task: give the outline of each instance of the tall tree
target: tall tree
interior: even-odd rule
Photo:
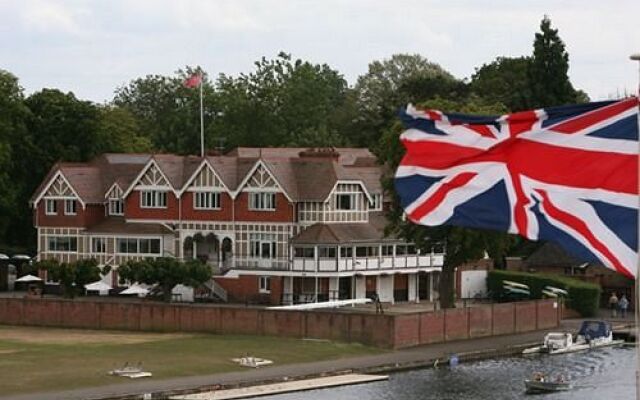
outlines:
[[[151,75],[133,80],[127,85],[117,89],[113,103],[117,106],[130,112],[138,121],[142,136],[149,138],[154,148],[158,150],[182,154],[200,154],[200,101],[198,88],[188,88],[183,85],[186,78],[196,73],[203,73],[204,108],[205,112],[204,119],[207,138],[217,110],[215,90],[207,75],[199,68],[188,67],[184,70],[179,70],[173,76]]]
[[[568,77],[569,61],[569,56],[565,49],[565,45],[558,34],[558,30],[551,27],[551,21],[546,15],[542,20],[540,26],[540,32],[536,33],[533,45],[533,55],[528,73],[535,108],[575,103],[581,98],[572,85]]]
[[[529,71],[531,63],[531,57],[525,57],[509,58],[507,57],[499,57],[492,62],[477,68],[471,79],[470,88],[473,93],[481,97],[503,103],[511,112],[526,110],[533,108],[535,105],[532,97],[531,86],[529,80]]]
[[[24,104],[24,95],[16,77],[7,71],[0,70],[0,215],[4,216],[0,220],[0,243],[15,245],[17,241],[14,235],[10,235],[12,222],[19,218],[19,210],[25,207],[20,204],[23,200],[20,195],[21,187],[25,184],[15,175],[16,171],[13,163],[24,156],[17,145],[24,137],[26,133],[26,121],[29,115],[29,111]]]
[[[278,146],[334,146],[346,144],[345,121],[352,120],[355,111],[351,106],[346,82],[342,75],[325,64],[314,64],[297,59],[293,60],[290,54],[281,53],[274,59],[263,58],[255,63],[255,71],[235,77],[222,75],[217,83],[223,113],[215,129],[228,133],[229,145]]]
[[[121,107],[110,105],[100,106],[98,117],[97,134],[101,147],[99,152],[122,152],[126,153],[135,152],[149,152],[153,150],[153,145],[150,138],[143,133],[139,120],[128,110]]]
[[[415,103],[437,97],[450,98],[460,97],[465,91],[464,84],[457,80],[440,66],[419,55],[401,54],[395,54],[391,58],[370,63],[366,74],[359,77],[354,89],[356,95],[358,111],[358,118],[355,122],[357,135],[355,139],[357,144],[363,146],[369,146],[377,142],[384,130],[389,128],[395,120],[398,108],[410,103]]]
[[[441,308],[450,308],[455,306],[454,299],[454,279],[455,269],[461,265],[483,257],[485,251],[495,260],[501,260],[508,250],[514,239],[507,234],[445,225],[432,227],[413,224],[403,218],[403,212],[398,198],[394,191],[392,175],[388,175],[384,180],[385,189],[392,194],[393,201],[391,209],[388,213],[389,224],[387,228],[388,233],[397,235],[416,244],[422,251],[429,252],[434,245],[444,247],[446,252],[439,282],[439,300]],[[436,99],[423,103],[424,107],[446,111],[452,111],[487,115],[505,113],[505,106],[499,103],[490,103],[480,98],[472,97],[461,102],[441,99]],[[399,135],[403,129],[397,121],[392,128],[386,131],[380,140],[377,151],[382,161],[389,171],[395,171],[404,153],[403,147],[399,140]]]

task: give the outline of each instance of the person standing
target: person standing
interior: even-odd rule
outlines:
[[[623,294],[618,303],[618,306],[620,310],[621,316],[622,318],[626,318],[626,314],[629,304],[629,302],[625,295]]]
[[[609,299],[609,306],[611,310],[611,317],[614,318],[617,316],[618,299],[615,292],[612,292],[611,296]]]

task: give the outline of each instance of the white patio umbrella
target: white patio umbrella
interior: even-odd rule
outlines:
[[[15,280],[15,282],[41,282],[42,280],[41,278],[31,275],[25,275]]]
[[[89,284],[87,284],[83,287],[88,291],[98,291],[101,295],[104,294],[108,294],[109,290],[113,289],[110,285],[102,281],[97,281]]]
[[[122,295],[134,295],[143,296],[148,294],[149,290],[140,286],[134,284],[129,287],[121,292],[119,293]]]

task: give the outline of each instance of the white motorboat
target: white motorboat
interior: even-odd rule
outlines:
[[[522,354],[537,354],[541,353],[550,354],[561,354],[608,346],[623,344],[624,340],[613,340],[611,325],[605,321],[584,321],[578,333],[575,337],[570,332],[553,332],[546,334],[542,345],[525,349]]]
[[[233,358],[232,361],[237,363],[242,366],[246,367],[257,368],[273,364],[273,360],[264,359],[250,356],[246,356],[241,358]]]

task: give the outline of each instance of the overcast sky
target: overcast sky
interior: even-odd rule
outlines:
[[[281,0],[277,1],[121,0],[94,1],[0,0],[0,67],[18,76],[28,94],[47,86],[74,92],[78,97],[99,102],[111,100],[115,88],[145,74],[169,74],[186,65],[201,65],[209,74],[249,72],[259,57],[273,58],[281,50],[313,63],[326,63],[343,74],[350,84],[366,71],[369,61],[387,58],[394,53],[418,53],[439,64],[459,78],[469,77],[475,68],[500,56],[531,55],[534,35],[544,14],[550,16],[570,54],[570,77],[576,87],[586,91],[592,99],[603,99],[620,92],[633,92],[638,85],[638,66],[629,61],[629,54],[640,51],[640,0],[606,2],[601,0],[563,1],[447,1]]]

